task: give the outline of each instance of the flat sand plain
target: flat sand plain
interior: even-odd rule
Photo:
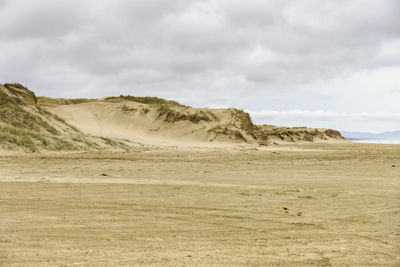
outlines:
[[[209,149],[148,148],[129,153],[29,154],[1,154],[0,162],[0,265],[9,266],[131,266],[135,265],[180,266],[246,265],[255,266],[400,266],[400,145],[370,145],[347,143],[269,147],[265,149],[248,147],[225,149]]]

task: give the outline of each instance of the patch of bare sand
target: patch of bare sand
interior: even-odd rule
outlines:
[[[0,155],[0,205],[2,213],[0,220],[0,264],[22,266],[58,266],[83,265],[87,266],[148,265],[218,265],[345,266],[382,265],[397,266],[400,262],[400,228],[398,223],[400,219],[400,146],[345,144],[316,144],[298,145],[279,151],[263,151],[251,149],[219,149],[201,150],[152,148],[130,153],[30,154]]]

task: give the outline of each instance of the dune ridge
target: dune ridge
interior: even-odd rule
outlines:
[[[71,125],[61,118],[56,115],[51,113],[46,109],[37,104],[36,94],[19,83],[10,84],[0,85],[0,150],[15,151],[28,151],[32,152],[47,151],[81,151],[100,150],[125,149],[126,145],[121,142],[102,137],[91,136],[82,132],[77,128]]]
[[[302,127],[296,127],[292,128],[267,125],[255,125],[248,113],[234,108],[222,109],[194,108],[183,105],[175,101],[154,97],[142,97],[128,96],[110,97],[98,99],[71,99],[36,97],[35,93],[21,84],[15,83],[11,84],[0,85],[0,125],[2,129],[0,144],[3,149],[27,149],[32,151],[47,150],[89,150],[128,149],[132,146],[147,144],[152,145],[205,146],[231,146],[237,144],[246,144],[260,146],[276,145],[297,142],[311,142],[344,141],[344,137],[337,131],[329,129],[317,129]]]

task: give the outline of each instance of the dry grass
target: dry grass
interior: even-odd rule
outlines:
[[[268,137],[262,132],[258,126],[254,125],[251,119],[250,115],[242,110],[232,109],[230,109],[231,113],[232,120],[232,124],[236,127],[243,131],[250,136],[255,140],[261,145],[267,145],[268,143]]]
[[[8,125],[0,125],[0,146],[6,149],[11,150],[20,150],[30,152],[38,152],[42,150],[53,151],[74,151],[87,150],[90,148],[97,148],[99,147],[82,136],[74,136],[66,137],[68,136],[61,137],[53,135],[37,132],[30,130],[15,127]]]
[[[327,140],[328,137],[340,140],[340,139],[344,139],[340,132],[335,130],[329,129],[319,129],[303,127],[282,127],[270,125],[262,125],[258,126],[261,130],[266,136],[273,136],[286,141],[294,142],[299,140],[304,141],[313,142],[317,138],[323,140]]]
[[[60,134],[57,130],[48,123],[38,116],[32,113],[27,111],[19,104],[12,98],[7,95],[7,94],[0,90],[0,122],[12,125],[12,126],[29,130],[37,131],[38,132],[42,130],[55,135]]]
[[[218,125],[208,130],[208,133],[214,136],[210,139],[210,142],[214,141],[219,135],[223,135],[227,137],[232,140],[239,141],[247,142],[246,138],[243,135],[239,130],[231,129],[226,126],[224,126]]]
[[[48,147],[49,143],[48,139],[42,134],[29,130],[14,127],[10,126],[6,126],[0,125],[0,145],[6,148],[20,148],[27,151],[34,152],[39,151],[39,147]]]
[[[19,104],[26,105],[36,105],[37,103],[37,99],[35,94],[26,87],[18,83],[6,83],[5,85],[4,83],[4,88],[14,95],[17,96],[16,100],[18,100]]]
[[[128,146],[124,143],[120,141],[111,139],[109,138],[104,137],[100,137],[100,138],[105,144],[109,146],[122,148],[124,149],[128,149]]]
[[[121,150],[128,151],[129,147],[124,142],[103,137],[93,137],[78,133],[70,135],[58,136],[15,127],[8,125],[4,125],[0,124],[0,147],[9,150],[20,150],[28,152],[51,151],[102,151],[111,148],[116,148]]]
[[[104,99],[107,101],[115,102],[122,101],[130,101],[151,105],[161,105],[176,106],[180,106],[184,107],[185,106],[181,104],[176,101],[168,100],[156,97],[139,97],[127,95],[128,96],[121,95],[118,97],[108,97]]]
[[[165,122],[169,123],[173,123],[181,121],[189,121],[193,123],[198,123],[202,121],[208,122],[213,121],[217,119],[215,115],[212,112],[199,110],[199,111],[183,113],[183,112],[176,109],[172,107],[166,105],[162,105],[157,108],[158,116],[156,118],[161,119]]]
[[[46,107],[53,107],[63,105],[68,105],[85,103],[90,102],[94,102],[98,100],[94,99],[90,99],[80,98],[74,99],[54,98],[44,97],[40,96],[42,97],[37,97],[38,103],[38,105]]]
[[[91,137],[82,133],[76,128],[70,125],[63,119],[49,112],[44,108],[38,105],[36,106],[24,107],[18,102],[18,98],[13,98],[7,95],[5,91],[0,90],[0,147],[9,150],[20,150],[29,152],[50,151],[100,151],[111,147],[128,151],[129,147],[122,142],[106,138],[101,138]],[[58,104],[67,102],[58,99],[44,98],[40,98],[43,105],[43,100],[49,100],[45,106]],[[61,132],[48,123],[51,122],[57,122],[64,130]],[[18,84],[7,85],[20,88]],[[73,100],[68,103],[77,103],[82,101],[77,101]]]
[[[175,101],[167,100],[156,97],[138,97],[129,95],[125,96],[122,95],[118,97],[113,96],[111,97],[107,97],[104,99],[94,99],[78,98],[74,99],[56,98],[43,97],[43,96],[37,98],[38,102],[38,105],[46,107],[53,107],[63,105],[69,105],[85,103],[92,102],[101,102],[103,101],[115,103],[117,102],[128,101],[136,102],[151,105],[163,105],[174,106],[187,107]]]

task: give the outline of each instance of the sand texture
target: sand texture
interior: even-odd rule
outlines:
[[[0,159],[0,265],[7,266],[259,266],[400,266],[400,146],[390,145],[343,144],[315,144],[267,147],[206,148],[149,148],[123,153],[52,153],[30,154],[2,153]]]

